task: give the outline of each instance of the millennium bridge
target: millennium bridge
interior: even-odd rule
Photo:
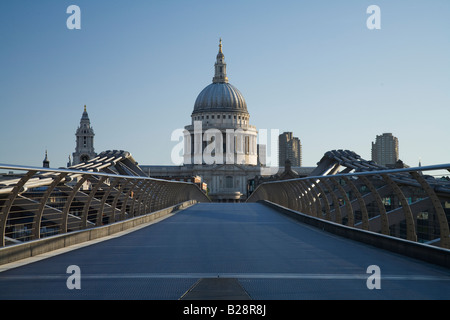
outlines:
[[[450,198],[449,164],[408,168],[387,168],[363,159],[352,151],[336,150],[326,153],[308,177],[261,183],[249,196],[245,203],[212,203],[201,189],[193,183],[162,180],[147,177],[130,154],[124,151],[105,151],[90,161],[65,169],[55,169],[0,164],[0,169],[11,173],[0,176],[0,299],[112,299],[199,300],[395,299],[450,299],[450,236],[449,232]]]

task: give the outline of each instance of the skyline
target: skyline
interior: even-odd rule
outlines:
[[[229,81],[241,91],[247,103],[251,123],[258,129],[289,131],[301,140],[304,166],[315,166],[325,152],[335,149],[349,149],[370,161],[371,145],[376,136],[388,132],[399,138],[399,158],[410,166],[449,163],[450,151],[445,148],[450,132],[445,121],[449,114],[450,57],[449,22],[450,4],[446,1],[395,1],[346,1],[345,5],[328,1],[229,1],[225,3],[206,1],[134,1],[92,2],[74,0],[55,3],[51,1],[4,1],[0,3],[1,38],[0,108],[2,115],[1,138],[0,164],[40,166],[47,150],[51,168],[65,166],[75,147],[75,135],[85,104],[95,133],[95,152],[116,149],[128,150],[138,162],[146,165],[171,164],[171,150],[178,142],[171,141],[171,132],[190,124],[195,98],[205,86],[211,83],[219,41],[221,37]],[[66,8],[73,4],[81,7],[81,30],[68,30]],[[381,30],[368,30],[366,7],[374,4],[381,8]]]

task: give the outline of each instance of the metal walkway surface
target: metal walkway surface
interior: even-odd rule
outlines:
[[[235,299],[272,300],[319,299],[450,299],[450,270],[408,258],[333,235],[297,222],[260,203],[230,204],[196,204],[160,222],[125,235],[88,246],[0,273],[0,299],[143,299],[174,300],[192,297],[199,299]],[[380,267],[380,289],[369,289],[367,283],[372,274],[366,271],[371,264]],[[77,265],[80,271],[80,289],[68,289],[67,283],[72,274],[67,272],[67,267]],[[222,293],[216,285],[231,289]],[[225,281],[212,281],[207,279],[230,279]]]

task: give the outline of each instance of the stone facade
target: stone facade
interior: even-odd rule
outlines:
[[[143,170],[148,172],[151,177],[165,177],[200,176],[207,185],[208,195],[214,201],[232,202],[246,200],[248,193],[248,181],[261,174],[261,168],[258,164],[257,130],[255,126],[250,125],[250,115],[247,110],[247,106],[244,98],[240,91],[228,82],[225,59],[222,49],[222,43],[220,40],[219,49],[214,67],[215,72],[212,83],[202,90],[195,101],[194,110],[191,115],[191,123],[184,128],[184,162],[182,166],[140,166]]]
[[[95,158],[97,154],[95,153],[94,146],[94,131],[90,124],[90,120],[88,114],[86,110],[86,106],[84,106],[84,111],[82,117],[80,121],[80,125],[76,132],[76,146],[75,151],[73,154],[73,161],[72,165],[76,165],[80,163],[89,161],[91,159]]]

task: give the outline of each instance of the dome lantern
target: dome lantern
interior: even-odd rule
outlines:
[[[219,46],[219,53],[217,54],[215,66],[215,75],[213,79],[213,83],[228,83],[228,80],[226,72],[226,66],[225,59],[224,55],[222,51],[222,39],[220,39]]]
[[[215,74],[213,78],[212,84],[209,85],[202,90],[195,101],[193,114],[208,112],[236,112],[248,114],[246,102],[241,92],[235,87],[228,82],[225,59],[222,49],[222,39],[220,39],[219,46],[219,51],[216,58],[215,69]]]

